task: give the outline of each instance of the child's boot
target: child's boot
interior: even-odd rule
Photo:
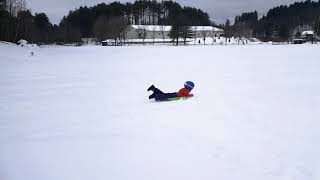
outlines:
[[[152,99],[156,97],[156,96],[157,95],[153,94],[149,96],[149,99]]]
[[[149,91],[156,89],[155,88],[155,86],[153,85],[149,87],[148,90]]]

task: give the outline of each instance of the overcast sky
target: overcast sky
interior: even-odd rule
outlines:
[[[252,11],[257,10],[260,17],[268,11],[272,7],[284,4],[290,4],[297,1],[302,1],[300,0],[175,0],[179,3],[185,6],[192,6],[203,10],[209,13],[212,20],[219,24],[224,22],[228,19],[233,20],[235,16],[240,14],[243,12],[248,12]],[[92,6],[103,2],[107,3],[115,1],[113,0],[27,0],[28,6],[32,11],[33,13],[38,12],[45,12],[49,17],[51,22],[58,24],[63,16],[68,14],[69,11],[82,6]],[[116,0],[122,2],[134,2],[134,0]]]

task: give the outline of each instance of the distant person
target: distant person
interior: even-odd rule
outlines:
[[[163,101],[167,100],[171,98],[184,97],[193,97],[193,94],[190,94],[192,90],[194,87],[194,83],[190,81],[189,81],[184,84],[184,88],[183,88],[177,92],[171,93],[165,93],[160,90],[153,85],[148,88],[148,91],[153,91],[153,94],[149,96],[149,99],[155,99],[157,101]]]

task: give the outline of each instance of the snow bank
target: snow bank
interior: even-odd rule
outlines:
[[[27,41],[22,39],[18,41],[17,44],[18,45],[22,47],[37,47],[37,45],[35,44],[31,44]]]
[[[2,61],[2,63],[9,61],[22,61],[27,60],[36,55],[40,48],[39,46],[30,44],[24,45],[23,46],[8,42],[0,41],[0,61]]]
[[[89,180],[118,180],[127,179],[148,180],[152,179],[167,180],[189,180],[208,179],[230,180],[235,179],[258,180],[281,180],[301,179],[316,180],[320,179],[320,146],[319,142],[320,114],[320,63],[319,46],[304,45],[280,46],[263,45],[255,46],[200,46],[178,47],[149,46],[143,47],[53,47],[39,48],[34,57],[27,57],[28,48],[0,45],[0,177],[4,180]],[[147,99],[149,93],[145,91],[152,83],[166,92],[179,90],[187,79],[196,82],[195,98],[185,101],[156,103]]]

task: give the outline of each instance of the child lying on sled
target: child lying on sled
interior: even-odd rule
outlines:
[[[167,100],[171,98],[184,97],[193,97],[193,94],[190,94],[190,93],[194,87],[194,83],[190,81],[189,81],[184,84],[184,88],[183,88],[177,92],[171,93],[164,93],[153,85],[148,88],[148,91],[153,91],[153,94],[149,96],[149,99],[153,99],[153,98],[157,101],[163,101]]]

